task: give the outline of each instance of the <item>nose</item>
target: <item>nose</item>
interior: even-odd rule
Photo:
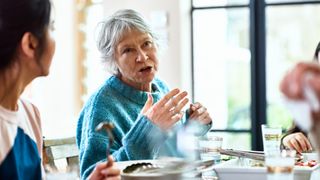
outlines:
[[[138,62],[142,62],[147,60],[148,58],[147,52],[143,51],[145,50],[139,49],[137,51],[137,56],[136,61]]]

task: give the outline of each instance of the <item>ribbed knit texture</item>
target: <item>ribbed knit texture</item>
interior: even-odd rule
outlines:
[[[170,136],[155,125],[146,117],[140,114],[140,112],[144,105],[147,99],[147,92],[137,90],[125,84],[114,75],[105,82],[101,88],[90,97],[83,109],[78,120],[77,135],[77,143],[80,153],[80,168],[81,178],[84,179],[91,173],[97,162],[106,160],[106,149],[109,143],[108,137],[106,132],[96,132],[95,127],[101,122],[112,122],[115,126],[113,132],[114,138],[114,142],[111,147],[111,152],[116,161],[120,161],[146,159],[153,159],[163,155],[168,156],[178,156],[176,149],[176,135]],[[152,94],[154,103],[160,100],[163,96],[169,92],[168,86],[160,80],[155,78],[152,83]],[[179,128],[185,120],[177,122],[175,128]]]

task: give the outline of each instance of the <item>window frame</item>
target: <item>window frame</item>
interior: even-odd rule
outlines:
[[[308,0],[279,2],[268,3],[263,0],[250,0],[249,4],[239,5],[212,6],[198,7],[193,6],[193,0],[191,0],[191,73],[191,82],[192,98],[194,101],[194,91],[195,93],[194,78],[195,74],[194,67],[194,31],[193,27],[194,23],[193,15],[195,11],[207,10],[209,9],[216,10],[214,9],[249,8],[249,27],[249,37],[251,57],[250,65],[251,91],[251,105],[250,109],[251,121],[251,130],[243,129],[212,129],[211,131],[217,132],[236,133],[251,133],[251,148],[254,150],[263,150],[263,144],[261,132],[261,124],[267,124],[267,113],[266,80],[266,10],[267,7],[276,6],[305,5],[316,4],[320,4],[320,1],[312,1]]]

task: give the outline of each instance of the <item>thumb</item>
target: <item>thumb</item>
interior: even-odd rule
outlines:
[[[144,106],[141,111],[141,112],[144,116],[146,113],[150,108],[153,104],[153,98],[151,94],[149,93],[148,92],[148,97],[146,102]]]
[[[107,159],[107,167],[111,167],[113,165],[114,161],[112,156],[110,154]]]

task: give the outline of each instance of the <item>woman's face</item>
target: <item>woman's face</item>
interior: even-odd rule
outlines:
[[[39,61],[39,65],[41,69],[41,76],[45,76],[49,74],[49,71],[52,60],[55,50],[55,41],[52,35],[53,27],[51,27],[49,26],[46,31],[45,34],[45,43],[43,52],[40,57]]]
[[[149,91],[150,89],[151,82],[154,78],[158,68],[157,50],[152,38],[149,34],[141,32],[136,30],[132,30],[125,33],[125,34],[116,47],[115,57],[116,63],[120,72],[120,79],[125,83],[137,89],[145,91]]]

